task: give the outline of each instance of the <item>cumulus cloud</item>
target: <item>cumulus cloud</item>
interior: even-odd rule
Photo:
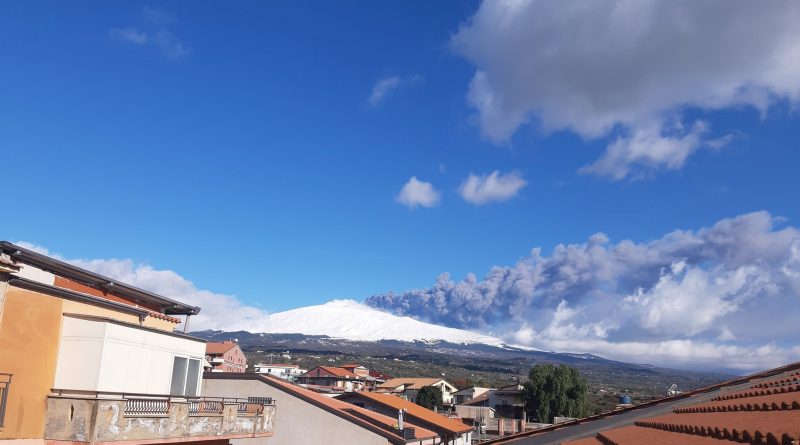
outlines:
[[[611,0],[583,2],[566,7],[562,2],[503,0],[483,2],[476,13],[452,36],[451,47],[477,67],[467,93],[468,102],[477,110],[483,135],[498,143],[508,140],[520,126],[533,121],[546,133],[568,129],[586,139],[612,137],[603,157],[581,171],[617,179],[657,170],[681,168],[690,155],[703,147],[718,148],[731,139],[725,136],[712,139],[708,123],[684,118],[686,109],[709,111],[751,106],[763,115],[778,101],[797,102],[800,92],[800,3],[789,0],[755,3],[744,0],[680,1],[646,0],[641,1]]]
[[[114,28],[109,31],[110,36],[119,41],[140,46],[151,46],[158,49],[165,57],[172,59],[179,59],[188,54],[189,50],[183,42],[168,28],[178,22],[173,13],[145,6],[141,13],[142,19],[142,27],[134,26],[122,28]]]
[[[476,205],[480,205],[492,202],[500,202],[505,201],[515,196],[527,183],[518,172],[511,172],[504,175],[497,170],[488,175],[483,175],[479,176],[472,174],[460,185],[458,190],[463,199],[468,202]]]
[[[408,182],[404,185],[395,200],[399,203],[413,209],[419,206],[428,208],[437,206],[440,202],[440,192],[435,189],[431,183],[418,180],[415,176],[410,178]]]
[[[618,359],[674,366],[697,366],[748,370],[800,359],[796,322],[800,314],[800,230],[763,211],[722,220],[711,226],[694,231],[676,230],[652,241],[637,243],[626,239],[614,244],[603,234],[592,235],[584,244],[557,245],[549,256],[537,248],[513,266],[495,266],[481,279],[471,273],[459,282],[446,273],[441,274],[431,287],[371,296],[365,302],[374,307],[444,325],[478,330],[506,337],[509,342],[560,351],[590,352]]]
[[[409,77],[393,76],[385,77],[378,80],[373,87],[370,95],[367,100],[372,107],[378,107],[389,97],[397,91],[401,87],[415,84],[422,81],[422,77],[418,75],[407,76]]]
[[[22,241],[17,243],[21,246],[120,281],[187,304],[200,307],[202,311],[197,315],[191,317],[189,329],[193,331],[209,329],[230,331],[237,330],[246,330],[252,332],[263,332],[268,330],[268,313],[262,309],[245,304],[234,296],[197,288],[192,282],[173,271],[156,269],[149,265],[129,259],[67,259],[51,252],[45,247]]]

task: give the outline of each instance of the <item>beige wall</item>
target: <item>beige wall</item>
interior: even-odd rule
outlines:
[[[307,445],[330,444],[384,445],[389,443],[387,439],[324,410],[258,380],[203,379],[203,396],[214,397],[240,397],[245,398],[250,396],[271,397],[276,401],[276,417],[273,437],[262,439],[232,440],[233,445]]]
[[[62,303],[60,299],[21,289],[9,285],[6,293],[3,318],[0,331],[0,372],[13,374],[7,403],[5,425],[0,434],[0,439],[17,438],[41,438],[43,433],[46,404],[46,396],[52,386],[59,340],[59,334],[61,325]]]
[[[86,315],[109,318],[135,324],[139,324],[139,316],[134,314],[125,313],[112,309],[70,300],[63,300],[63,313],[68,314],[77,314]],[[147,316],[142,324],[143,326],[172,332],[175,324],[168,320]]]

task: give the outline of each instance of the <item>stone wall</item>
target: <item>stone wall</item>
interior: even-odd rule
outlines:
[[[170,402],[168,411],[161,415],[125,415],[125,407],[126,401],[122,399],[92,399],[77,397],[59,397],[53,396],[48,398],[45,431],[45,439],[88,443],[130,440],[145,440],[187,438],[238,438],[271,436],[274,427],[275,413],[275,406],[264,406],[264,413],[237,413],[237,403],[226,403],[221,413],[211,413],[189,414],[189,402]]]

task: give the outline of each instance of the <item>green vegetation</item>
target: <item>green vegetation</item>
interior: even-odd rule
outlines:
[[[418,392],[416,398],[415,403],[419,405],[432,410],[436,407],[442,408],[444,404],[442,391],[439,387],[429,386],[423,386]]]
[[[555,417],[584,417],[589,414],[590,407],[587,395],[588,386],[587,381],[580,373],[578,369],[562,365],[545,364],[532,367],[529,373],[529,379],[523,383],[524,391],[523,396],[528,413],[543,422],[552,423]]]

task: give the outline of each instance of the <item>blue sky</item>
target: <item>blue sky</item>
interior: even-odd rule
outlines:
[[[721,93],[710,100],[691,89],[716,80],[710,69],[665,89],[676,101],[644,97],[604,113],[596,101],[596,115],[574,117],[557,106],[563,99],[525,86],[546,81],[547,69],[506,66],[528,51],[524,45],[481,39],[494,12],[476,2],[242,2],[235,5],[179,1],[162,4],[143,2],[16,2],[0,6],[0,141],[6,211],[0,221],[2,239],[30,241],[68,258],[123,258],[178,273],[199,287],[235,296],[244,302],[272,312],[344,297],[361,300],[375,294],[430,286],[441,271],[459,280],[471,271],[482,277],[493,265],[510,265],[540,246],[547,255],[559,243],[584,243],[593,233],[604,232],[614,243],[627,239],[643,244],[676,229],[696,230],[736,216],[763,210],[791,225],[800,220],[797,192],[800,188],[800,129],[793,81],[763,79],[743,71],[740,81],[762,87],[768,94],[754,98]],[[631,161],[632,171],[611,167],[588,170],[617,141],[632,147],[638,134],[692,138],[697,121],[705,126],[687,155],[671,166],[668,160]],[[520,178],[526,183],[503,201],[478,205],[465,201],[458,189],[471,173],[479,177],[497,171]],[[396,199],[411,176],[428,183],[440,193],[436,206],[409,208]],[[506,97],[500,118],[490,116],[485,97]],[[652,81],[657,90],[663,79],[621,68],[617,75]],[[524,117],[520,123],[511,114],[516,81]],[[388,79],[392,88],[379,100],[369,100],[377,84]],[[576,67],[566,62],[555,77],[570,77]],[[475,85],[478,72],[488,73],[489,86]],[[783,43],[797,37],[789,30],[774,39]],[[594,121],[600,115],[613,117],[596,128]],[[649,119],[624,117],[631,110]],[[499,51],[513,61],[493,57]]]

